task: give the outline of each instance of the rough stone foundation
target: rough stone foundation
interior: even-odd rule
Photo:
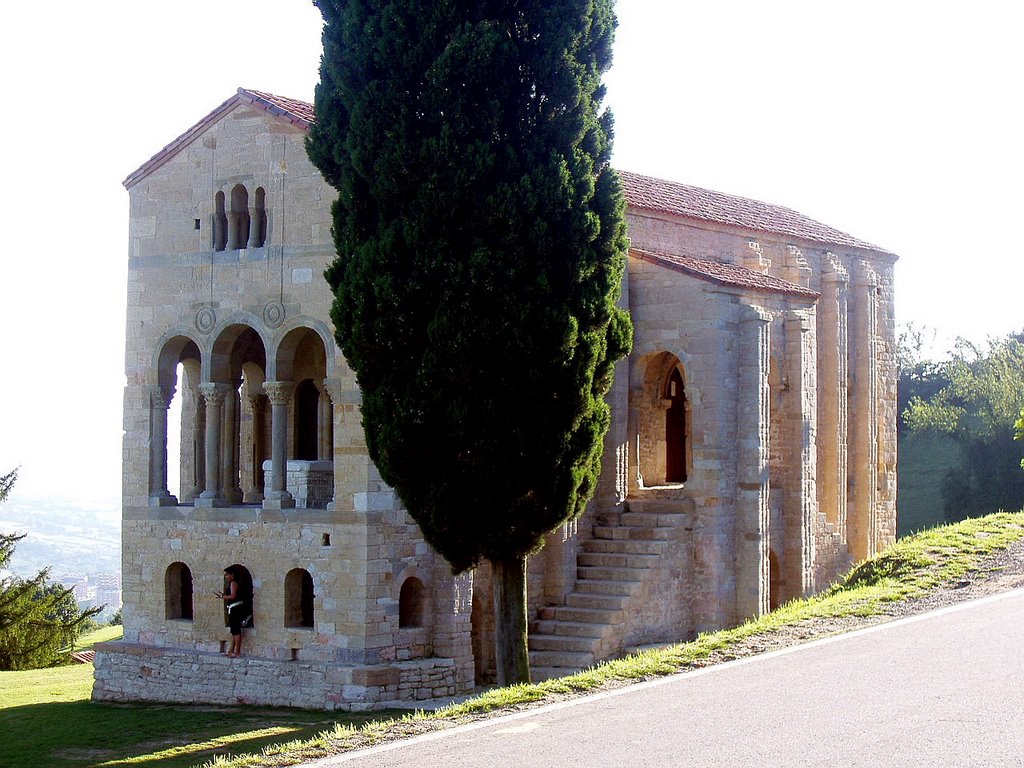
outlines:
[[[362,711],[457,695],[456,664],[452,659],[428,658],[375,666],[357,666],[321,661],[284,661],[253,657],[229,658],[216,653],[114,642],[100,645],[96,660],[93,700],[121,702],[143,700],[169,703],[239,705],[267,705],[329,710]]]

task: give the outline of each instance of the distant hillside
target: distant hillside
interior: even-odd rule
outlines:
[[[24,533],[29,535],[18,544],[9,567],[16,575],[31,576],[48,565],[54,578],[67,574],[82,574],[120,572],[120,511],[116,506],[100,507],[89,505],[77,505],[73,502],[14,498],[0,505],[0,531]]]

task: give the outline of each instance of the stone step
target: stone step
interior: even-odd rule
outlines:
[[[589,566],[609,568],[622,568],[645,569],[655,567],[661,558],[657,555],[647,554],[604,552],[580,552],[577,558],[578,566]]]
[[[578,592],[573,592],[566,596],[565,602],[567,607],[587,608],[620,611],[628,605],[628,596],[613,594],[590,594]]]
[[[616,526],[620,525],[621,510],[617,510],[613,511],[607,511],[596,514],[595,520],[597,525],[606,526]]]
[[[686,515],[678,513],[635,512],[631,511],[620,516],[620,526],[627,527],[671,528],[684,525],[688,519]]]
[[[648,569],[644,568],[618,567],[590,566],[577,566],[577,580],[628,581],[639,582]]]
[[[561,651],[570,652],[593,653],[597,644],[596,638],[546,634],[539,634],[531,633],[528,638],[528,646],[530,651]]]
[[[667,545],[664,540],[598,539],[588,539],[582,542],[582,552],[595,552],[647,554],[661,556],[664,552]]]
[[[586,668],[594,664],[594,654],[578,652],[531,650],[529,655],[531,670],[538,667],[562,668],[562,674],[566,674],[566,670],[574,671]]]
[[[612,580],[589,580],[577,581],[575,588],[575,593],[607,596],[619,596],[627,599],[639,588],[640,582],[633,580]]]
[[[626,501],[626,506],[630,512],[665,514],[686,514],[694,511],[695,505],[693,499],[670,499],[648,498],[631,498]]]
[[[595,538],[609,540],[670,540],[675,534],[675,529],[671,527],[659,527],[595,526],[594,531]]]
[[[539,620],[549,620],[607,625],[620,623],[622,619],[621,611],[596,608],[563,606],[543,607],[539,613]]]
[[[535,625],[537,635],[554,635],[569,636],[579,638],[600,638],[605,629],[604,625],[579,622],[575,622],[551,620],[538,620]]]

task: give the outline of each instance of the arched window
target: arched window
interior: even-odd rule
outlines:
[[[234,564],[225,569],[231,572],[238,585],[238,599],[244,603],[239,609],[244,611],[243,620],[243,627],[254,627],[254,591],[253,580],[249,571],[246,567],[240,564]],[[229,626],[227,602],[225,600],[224,615],[224,625]]]
[[[212,246],[215,251],[224,251],[227,243],[227,219],[225,203],[225,195],[223,191],[218,191],[215,196],[215,200],[213,226],[213,241]]]
[[[190,569],[185,563],[176,562],[167,567],[165,574],[165,619],[193,620],[193,582]]]
[[[228,217],[228,229],[227,250],[234,250],[247,247],[250,229],[250,220],[248,191],[244,185],[238,184],[231,191],[230,211]]]
[[[284,624],[288,627],[314,627],[314,588],[312,576],[305,569],[297,568],[288,572],[285,581],[285,613]]]
[[[400,593],[399,606],[399,628],[405,628],[420,627],[424,626],[426,613],[426,591],[423,583],[419,578],[409,577],[403,582]]]

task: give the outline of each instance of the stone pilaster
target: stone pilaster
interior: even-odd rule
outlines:
[[[817,392],[815,346],[815,327],[813,310],[790,310],[785,318],[787,407],[790,411],[790,434],[786,436],[789,459],[797,468],[792,474],[793,484],[788,490],[784,500],[786,525],[786,554],[783,565],[786,571],[785,578],[791,592],[786,598],[807,596],[814,591],[815,537],[815,525],[818,507],[816,493]]]
[[[167,443],[168,409],[174,393],[175,389],[155,385],[150,388],[150,459],[149,500],[150,506],[175,506],[178,502],[176,497],[170,494],[167,488]]]
[[[829,253],[823,261],[821,296],[818,305],[817,325],[818,329],[818,365],[820,392],[818,403],[818,444],[817,483],[819,506],[827,521],[834,524],[839,531],[845,532],[847,513],[848,368],[848,274],[837,257]]]
[[[205,475],[205,489],[199,497],[195,499],[194,505],[198,507],[218,507],[228,505],[221,492],[222,404],[229,391],[228,385],[221,383],[203,382],[199,388],[206,404]]]
[[[269,510],[289,509],[295,507],[295,501],[286,488],[288,406],[293,393],[293,382],[286,381],[264,382],[263,387],[272,405],[271,418],[272,441],[271,446],[271,474],[268,482],[269,490],[265,490],[263,508]]]
[[[770,415],[769,364],[771,315],[759,307],[741,307],[739,338],[739,355],[737,421],[737,481],[735,547],[735,565],[737,616],[739,621],[766,613],[769,608],[769,483]]]
[[[848,501],[847,540],[850,554],[856,562],[875,554],[875,515],[877,484],[878,450],[877,343],[877,276],[868,261],[856,261],[851,277],[850,358],[851,389],[849,395],[850,495]]]
[[[339,433],[343,410],[340,406],[343,396],[343,386],[341,381],[327,378],[323,380],[322,394],[328,401],[329,412],[330,444],[326,459],[334,462],[334,495],[326,508],[330,511],[335,510],[337,490],[339,483],[338,469],[339,463],[335,457],[336,447],[335,436]]]
[[[331,399],[324,382],[316,382],[319,396],[318,400],[317,449],[317,460],[322,461],[331,460],[333,448],[333,416]]]

